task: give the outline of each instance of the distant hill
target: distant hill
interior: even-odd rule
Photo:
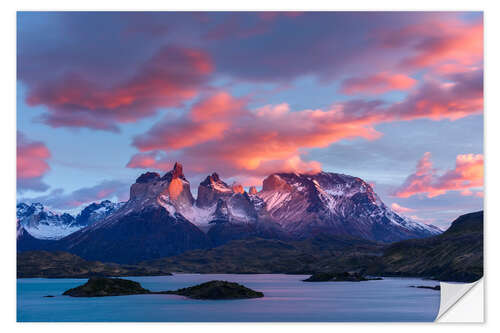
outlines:
[[[439,280],[464,281],[475,281],[483,276],[483,211],[463,215],[456,219],[452,224],[449,229],[440,235],[423,239],[406,240],[389,245],[384,252],[380,266],[371,268],[371,272],[382,273],[388,275],[419,276],[432,277]]]
[[[65,252],[29,251],[17,253],[17,278],[24,278],[42,277],[49,278],[86,278],[94,276],[132,276],[155,275],[169,275],[170,273],[159,268],[149,269],[132,265],[121,265],[110,263],[93,262],[87,261],[75,255]]]
[[[383,245],[370,241],[345,237],[340,237],[325,235],[302,241],[288,242],[266,239],[253,239],[232,241],[224,245],[211,249],[191,251],[176,256],[140,263],[141,266],[156,268],[161,268],[177,272],[216,273],[278,273],[307,274],[318,271],[361,269],[367,264],[372,265],[382,253]]]

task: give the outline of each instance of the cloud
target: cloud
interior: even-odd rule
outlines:
[[[393,210],[398,213],[406,213],[415,212],[415,209],[405,207],[400,205],[396,203],[392,203],[391,208]]]
[[[30,106],[45,105],[48,111],[41,116],[42,121],[53,127],[83,127],[101,130],[118,131],[117,124],[132,122],[153,115],[158,108],[175,106],[195,96],[203,85],[207,82],[208,76],[213,70],[211,58],[207,53],[199,49],[173,46],[165,46],[159,50],[148,60],[138,67],[133,75],[112,84],[103,84],[99,77],[88,77],[85,72],[78,71],[65,73],[50,80],[41,79],[37,82],[28,84],[28,93],[26,101]]]
[[[430,198],[445,194],[449,191],[460,191],[462,195],[470,195],[473,193],[471,190],[483,187],[484,170],[483,165],[483,154],[462,154],[457,156],[455,168],[447,171],[441,174],[434,168],[431,159],[431,155],[428,151],[420,160],[417,165],[416,171],[408,177],[405,181],[394,193],[395,197],[406,198],[416,195],[425,195]]]
[[[200,101],[193,106],[188,117],[172,120],[166,117],[163,121],[156,124],[144,135],[135,138],[132,144],[142,151],[149,151],[157,149],[170,150],[180,149],[216,139],[222,139],[224,133],[231,124],[231,119],[239,115],[246,102],[242,99],[238,99],[234,98],[225,92],[218,92],[207,98]]]
[[[39,202],[53,209],[64,210],[70,210],[79,207],[83,205],[108,199],[112,199],[120,201],[128,200],[129,184],[120,181],[112,180],[106,180],[94,186],[82,188],[66,194],[63,189],[54,189],[47,195],[30,198],[23,198],[19,201]]]
[[[177,121],[173,122],[167,119],[155,125],[146,133],[135,138],[133,143],[142,153],[133,157],[129,163],[129,167],[153,166],[161,169],[170,164],[175,159],[182,161],[187,167],[200,172],[209,172],[216,170],[228,177],[240,174],[253,175],[264,175],[271,172],[284,171],[314,172],[320,170],[320,163],[313,161],[303,161],[303,149],[326,146],[341,139],[360,137],[373,140],[380,134],[371,127],[373,120],[371,115],[366,115],[362,112],[375,109],[380,103],[358,101],[339,106],[335,106],[328,110],[304,110],[292,112],[287,104],[267,105],[251,111],[243,100],[235,99],[224,93],[218,93],[193,106],[189,114]],[[218,100],[217,96],[224,96],[226,102],[217,104],[218,115],[212,115],[213,100]],[[351,108],[360,113],[350,112]],[[163,157],[158,151],[165,152]]]
[[[374,94],[380,94],[396,90],[407,90],[411,88],[416,84],[416,80],[404,74],[392,74],[385,72],[379,73],[362,77],[352,77],[343,81],[341,85],[341,92],[350,95],[359,93]]]
[[[437,83],[429,89],[440,88],[444,75],[457,74],[476,69],[482,71],[482,14],[478,20],[465,20],[460,13],[417,12],[409,13],[321,12],[292,12],[188,13],[48,13],[23,13],[19,14],[18,47],[18,78],[27,88],[26,102],[32,106],[45,106],[39,120],[53,127],[79,127],[118,132],[120,123],[129,123],[154,115],[159,108],[178,106],[194,98],[214,80],[223,79],[235,83],[244,81],[290,83],[295,79],[307,76],[318,78],[320,83],[349,75],[342,88],[347,94],[361,93],[376,94],[394,90],[407,90],[415,86],[412,76],[431,71]],[[99,38],[95,38],[95,29],[88,29],[88,21],[100,28]],[[387,72],[389,68],[394,69],[394,64],[399,64],[398,73]],[[209,136],[211,129],[197,128]],[[223,131],[220,124],[212,133]],[[373,74],[373,68],[380,68],[380,72]]]
[[[443,18],[445,19],[434,20],[424,20],[420,23],[408,25],[401,29],[394,29],[382,31],[379,36],[382,46],[393,48],[405,48],[409,50],[408,54],[404,56],[400,62],[400,66],[404,68],[413,68],[436,67],[447,65],[461,66],[465,68],[482,61],[483,57],[483,26],[482,17],[471,22],[463,21],[453,17]]]
[[[227,177],[237,175],[257,176],[272,172],[284,171],[310,172],[321,169],[318,162],[303,160],[307,150],[313,148],[323,148],[342,140],[358,138],[369,140],[376,140],[383,134],[376,130],[375,126],[384,123],[422,119],[438,120],[445,119],[453,120],[481,113],[483,108],[482,71],[474,71],[447,76],[447,82],[427,81],[400,102],[389,104],[380,100],[353,100],[337,103],[326,109],[291,110],[287,103],[268,105],[252,109],[248,107],[249,100],[244,98],[234,98],[226,92],[219,92],[205,97],[193,106],[188,113],[181,117],[173,120],[168,117],[154,125],[149,131],[134,138],[133,145],[141,152],[130,160],[128,167],[152,167],[163,170],[175,160],[183,161],[194,172],[211,172],[215,170],[222,173]]]
[[[47,161],[51,155],[49,150],[43,142],[30,140],[22,132],[18,131],[17,134],[17,186],[20,191],[26,190],[45,191],[49,186],[42,181],[43,176],[51,169]]]
[[[434,120],[446,119],[455,120],[471,115],[483,113],[483,70],[477,70],[464,73],[456,74],[446,77],[446,81],[429,80],[420,86],[419,89],[413,92],[403,102],[394,104],[387,110],[387,114],[397,119],[404,120],[411,120],[423,118],[428,118]]]

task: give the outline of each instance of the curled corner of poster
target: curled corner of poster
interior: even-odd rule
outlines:
[[[448,283],[440,282],[441,292],[440,309],[435,321],[441,323],[484,323],[484,278],[472,283]]]

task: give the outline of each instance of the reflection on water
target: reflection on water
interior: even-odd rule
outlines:
[[[205,300],[194,300],[174,295],[142,295],[94,298],[74,298],[60,295],[66,290],[84,283],[86,279],[17,279],[17,311],[18,321],[133,321],[202,322],[225,321],[241,322],[272,321],[318,321],[322,322],[335,321],[433,321],[439,311],[440,292],[426,289],[410,288],[409,285],[425,285],[434,286],[438,282],[411,278],[386,278],[382,281],[305,283],[300,281],[308,276],[300,275],[262,274],[234,275],[230,274],[176,274],[172,276],[150,277],[131,277],[127,278],[141,283],[145,288],[155,291],[177,289],[216,279],[237,282],[255,290],[264,292],[265,297],[257,299],[213,301]],[[44,295],[56,295],[52,298],[45,298]]]

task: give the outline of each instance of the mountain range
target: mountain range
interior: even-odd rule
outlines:
[[[97,203],[92,203],[86,207],[75,217],[67,213],[58,214],[46,209],[41,203],[33,203],[29,205],[22,202],[17,204],[17,208],[16,215],[18,224],[27,232],[32,236],[38,239],[51,240],[55,240],[60,239],[76,231],[92,224],[105,218],[119,208],[124,203],[113,203],[108,200]]]
[[[284,241],[299,241],[313,238],[319,235],[328,235],[388,243],[408,239],[435,236],[442,232],[439,228],[413,221],[394,212],[382,202],[371,186],[360,178],[335,173],[321,172],[316,174],[276,173],[264,178],[261,192],[252,186],[247,193],[242,186],[237,184],[227,185],[216,172],[208,176],[199,185],[196,199],[192,195],[189,182],[184,175],[182,165],[176,162],[172,170],[162,176],[155,172],[147,172],[141,175],[130,188],[130,198],[126,203],[115,204],[104,202],[88,206],[76,218],[51,215],[38,206],[33,209],[25,204],[18,204],[18,224],[31,236],[51,241],[43,243],[43,249],[62,250],[78,255],[85,259],[122,263],[136,263],[141,261],[175,255],[191,250],[212,248],[234,240],[256,237]],[[48,227],[65,225],[66,235],[49,236]]]
[[[383,276],[408,276],[435,279],[443,281],[472,282],[483,276],[483,211],[461,216],[451,223],[451,227],[442,234],[426,238],[406,240],[387,244],[342,236],[320,235],[305,240],[287,241],[257,238],[235,240],[214,248],[187,251],[179,255],[141,262],[135,265],[105,264],[94,261],[87,261],[77,256],[64,252],[30,251],[19,252],[17,258],[17,277],[69,277],[148,275],[167,275],[171,272],[200,273],[212,273],[257,274],[270,273],[307,274],[353,272],[360,274]]]

